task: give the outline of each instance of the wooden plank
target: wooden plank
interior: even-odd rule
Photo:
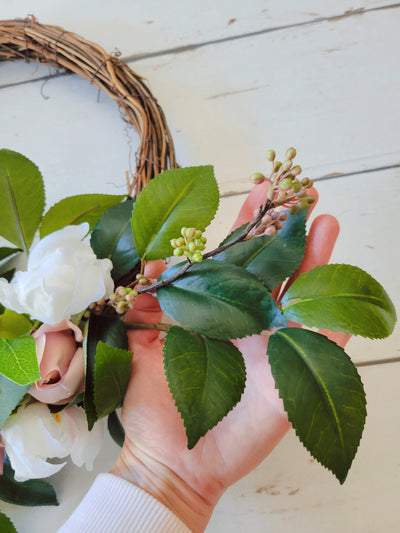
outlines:
[[[153,53],[167,49],[234,37],[239,35],[317,21],[323,18],[359,15],[366,11],[383,8],[394,3],[387,0],[359,0],[356,5],[352,0],[326,0],[322,3],[317,0],[305,0],[300,4],[294,0],[271,0],[267,3],[263,0],[250,0],[246,2],[227,0],[221,0],[217,3],[212,0],[205,0],[200,4],[194,0],[189,0],[183,3],[178,1],[165,3],[160,0],[138,0],[134,2],[119,0],[101,5],[95,0],[87,0],[83,3],[76,0],[72,0],[66,4],[58,3],[56,10],[51,0],[39,0],[32,9],[32,2],[21,0],[17,3],[9,1],[2,6],[1,19],[24,18],[33,11],[38,20],[45,24],[54,24],[81,35],[101,45],[109,52],[118,49],[123,56]]]
[[[361,374],[366,389],[368,404],[368,414],[366,426],[358,452],[346,481],[342,487],[330,473],[313,460],[299,442],[293,432],[289,433],[272,453],[255,471],[228,490],[219,503],[207,529],[207,533],[217,533],[229,530],[230,533],[241,533],[246,530],[255,533],[336,533],[340,531],[347,533],[397,533],[399,524],[398,515],[398,496],[400,488],[400,480],[398,466],[398,445],[400,437],[399,426],[392,417],[400,399],[398,383],[400,374],[400,363],[362,369]]]

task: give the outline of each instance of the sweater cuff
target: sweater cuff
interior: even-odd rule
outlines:
[[[112,531],[123,533],[139,532],[144,533],[191,533],[183,522],[174,515],[172,511],[146,492],[130,482],[111,474],[100,474],[78,507],[64,525],[59,529],[57,533],[108,533]]]

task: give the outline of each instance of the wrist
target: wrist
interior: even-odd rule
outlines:
[[[167,466],[140,450],[135,448],[133,453],[131,444],[129,447],[124,445],[120,457],[109,472],[137,486],[152,496],[170,510],[194,533],[199,533],[203,532],[211,517],[215,504],[207,500],[191,487],[179,476]]]

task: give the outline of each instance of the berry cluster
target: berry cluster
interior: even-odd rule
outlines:
[[[260,224],[251,229],[247,235],[245,241],[258,236],[264,235],[269,236],[275,235],[279,230],[283,228],[283,222],[288,219],[288,215],[287,211],[279,212],[273,209],[269,209],[266,213],[262,218]],[[259,213],[257,211],[255,214]]]
[[[134,307],[136,296],[137,298],[138,293],[137,291],[128,287],[123,287],[121,286],[116,288],[115,292],[110,295],[109,300],[109,304],[116,310],[117,314],[121,315],[125,313],[130,309]]]
[[[183,255],[187,256],[190,261],[195,262],[201,262],[203,258],[202,253],[205,247],[207,240],[203,235],[202,231],[191,228],[182,227],[181,232],[181,237],[175,239],[171,239],[170,243],[174,249],[173,254],[178,257]]]
[[[252,175],[252,181],[257,184],[266,181],[270,183],[270,198],[274,203],[274,207],[283,206],[288,208],[292,215],[300,209],[307,209],[311,203],[315,201],[314,197],[308,193],[308,189],[312,187],[313,181],[306,177],[301,180],[297,178],[302,173],[302,168],[298,165],[293,165],[293,160],[296,156],[296,150],[290,147],[286,152],[284,161],[275,161],[276,155],[274,150],[268,150],[265,157],[271,162],[273,167],[270,176],[267,177],[260,173],[256,173]]]

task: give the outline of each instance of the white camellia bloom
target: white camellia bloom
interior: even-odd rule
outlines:
[[[114,286],[111,276],[112,262],[108,259],[97,259],[89,244],[82,240],[88,232],[90,226],[86,223],[76,226],[69,226],[48,235],[39,241],[30,251],[26,272],[18,271],[9,284],[5,279],[0,279],[0,302],[7,308],[20,313],[27,313],[34,319],[50,324],[55,324],[82,311],[90,304],[110,295]]]
[[[2,439],[17,481],[25,481],[29,479],[48,477],[56,473],[64,466],[66,462],[56,464],[47,462],[47,458],[64,458],[69,455],[74,463],[80,467],[85,465],[88,470],[92,470],[94,461],[100,450],[103,442],[105,431],[105,419],[98,421],[90,432],[88,430],[84,410],[76,406],[69,407],[57,414],[51,414],[46,404],[34,403],[25,408],[21,408],[9,418],[0,431],[0,435]]]

